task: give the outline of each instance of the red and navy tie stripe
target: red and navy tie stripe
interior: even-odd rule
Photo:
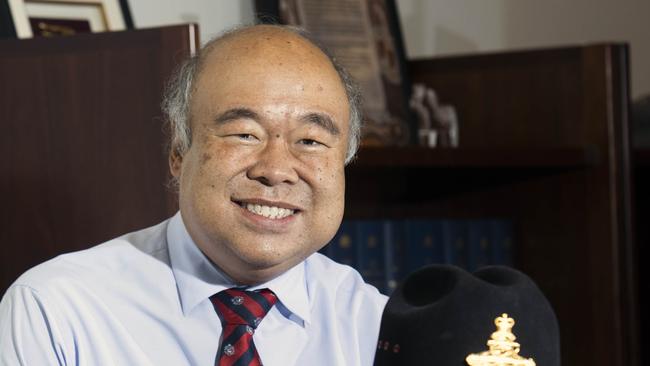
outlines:
[[[220,292],[210,297],[212,303],[220,319],[223,328],[222,339],[215,361],[216,366],[261,366],[260,358],[253,342],[253,334],[261,321],[276,302],[277,298],[271,290],[263,289],[254,291],[232,288]]]

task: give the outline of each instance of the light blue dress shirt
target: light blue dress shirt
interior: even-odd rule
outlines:
[[[26,272],[7,290],[0,303],[0,365],[214,365],[222,329],[219,319],[208,297],[234,284],[211,263],[194,244],[184,226],[179,213],[170,219],[158,225],[114,239],[87,250],[59,256]],[[266,366],[310,365],[372,365],[377,342],[381,315],[387,299],[373,287],[366,284],[354,269],[334,262],[318,252],[277,278],[253,288],[270,288],[278,297],[279,301],[263,320],[253,338],[262,360]]]

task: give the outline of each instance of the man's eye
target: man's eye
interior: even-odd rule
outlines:
[[[254,140],[257,138],[254,135],[250,134],[242,133],[244,134],[235,134],[234,136],[240,139],[245,140],[249,140],[247,141]]]
[[[301,139],[299,142],[300,144],[308,146],[316,146],[323,145],[323,144],[315,140],[311,139]]]

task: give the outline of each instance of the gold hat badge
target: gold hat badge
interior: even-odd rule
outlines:
[[[466,357],[466,362],[471,366],[535,366],[536,364],[532,358],[527,359],[519,356],[520,344],[515,342],[516,337],[511,331],[516,321],[504,313],[499,317],[496,318],[494,322],[498,331],[492,332],[491,339],[486,342],[490,350],[475,354],[471,354]]]

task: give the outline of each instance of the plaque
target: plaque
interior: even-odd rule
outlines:
[[[300,26],[309,31],[315,39],[328,49],[342,66],[350,73],[361,89],[363,99],[364,127],[362,131],[362,145],[386,146],[391,145],[404,145],[415,140],[410,131],[414,131],[408,101],[410,86],[405,73],[405,59],[398,19],[394,0],[279,0],[275,1],[257,0],[256,5],[260,20]]]
[[[123,30],[133,28],[131,16],[125,0],[79,0],[71,1],[49,0],[7,0],[0,4],[0,15],[3,25],[0,29],[0,36],[7,37],[29,38],[34,37],[49,37],[84,33]]]

